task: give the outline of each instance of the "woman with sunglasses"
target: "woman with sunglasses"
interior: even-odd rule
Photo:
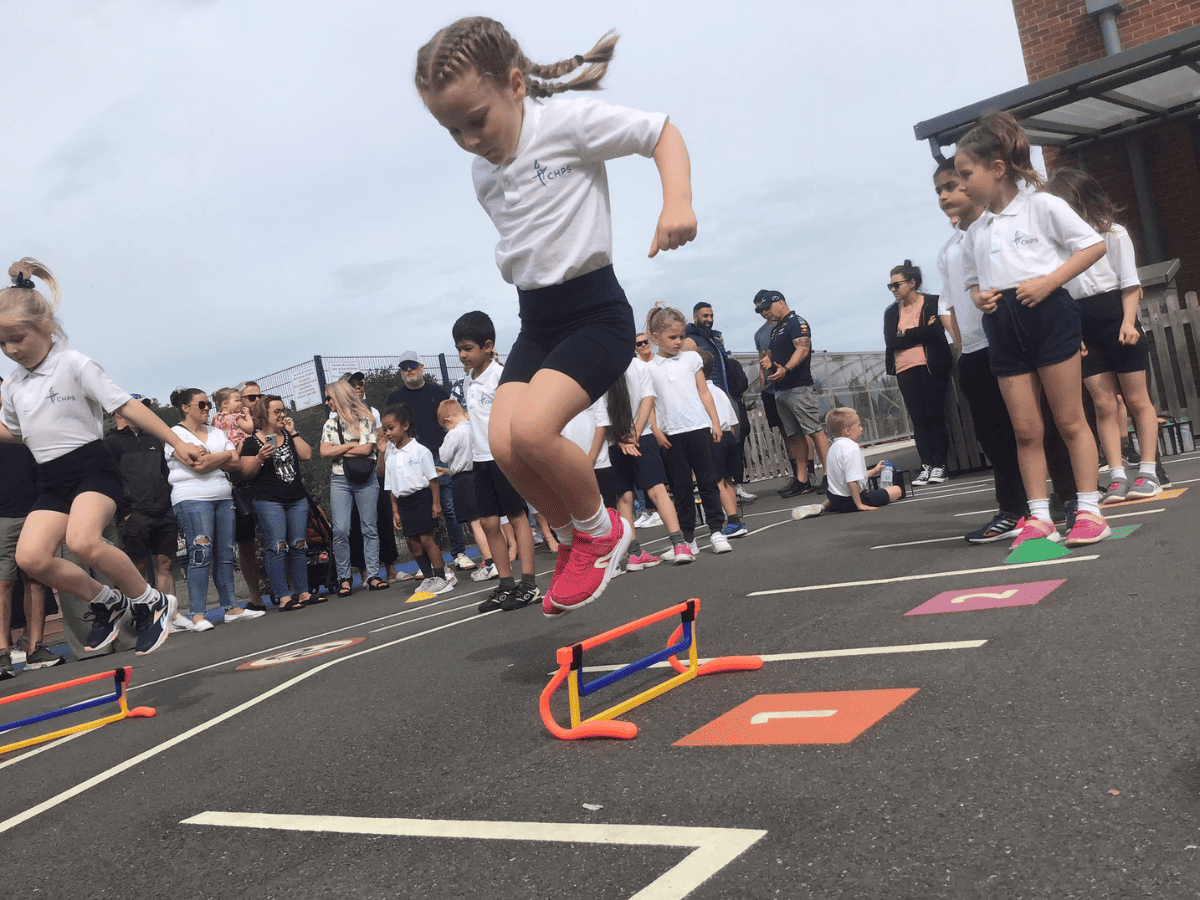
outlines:
[[[293,421],[287,414],[281,396],[268,394],[260,397],[251,410],[257,430],[243,441],[240,453],[242,474],[248,480],[257,519],[262,530],[266,568],[272,591],[281,611],[294,611],[312,603],[324,602],[326,598],[313,595],[308,589],[307,551],[308,496],[300,473],[299,462],[311,460],[312,448],[297,432]]]
[[[225,472],[239,470],[235,447],[223,430],[207,425],[211,405],[205,393],[196,387],[173,391],[170,402],[180,411],[181,423],[172,429],[186,442],[204,446],[208,452],[194,465],[178,458],[169,444],[165,449],[173,510],[184,535],[188,553],[187,579],[192,631],[210,631],[214,625],[206,617],[208,584],[210,577],[216,585],[225,623],[245,621],[262,616],[262,612],[237,608],[233,571],[234,541],[234,516],[231,484]]]
[[[922,279],[921,270],[906,259],[903,264],[892,269],[887,288],[894,295],[894,302],[884,312],[885,361],[887,374],[895,375],[913,426],[916,446],[923,470],[913,481],[914,486],[947,482],[946,465],[949,447],[949,433],[945,415],[945,400],[952,362],[952,354],[939,315],[937,295],[920,294]]]

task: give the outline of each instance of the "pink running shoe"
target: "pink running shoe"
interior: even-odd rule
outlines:
[[[1056,543],[1061,542],[1062,539],[1052,522],[1033,518],[1024,518],[1017,524],[1020,528],[1019,534],[1009,549],[1014,549],[1027,540],[1042,538],[1046,538]]]
[[[1086,511],[1080,511],[1076,517],[1074,525],[1066,539],[1066,546],[1081,546],[1093,544],[1111,536],[1112,532],[1103,517]]]
[[[640,554],[636,555],[630,554],[628,558],[627,567],[627,571],[637,571],[659,565],[662,562],[660,558],[649,553],[643,549]]]
[[[607,535],[597,539],[578,531],[573,532],[573,548],[565,569],[556,581],[550,603],[559,611],[569,611],[588,604],[601,595],[621,563],[632,537],[632,529],[613,509],[606,509],[612,527]]]
[[[553,618],[565,614],[570,610],[560,610],[553,605],[551,598],[555,590],[558,580],[567,567],[573,545],[573,543],[564,544],[560,543],[557,555],[555,568],[549,586],[542,599],[543,615],[548,618]]]

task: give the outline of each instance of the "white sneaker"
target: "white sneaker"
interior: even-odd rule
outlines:
[[[745,490],[742,485],[735,485],[735,493],[737,497],[745,503],[752,503],[757,499],[757,495]]]
[[[246,609],[236,615],[232,615],[227,611],[224,615],[224,624],[228,624],[241,621],[246,621],[258,618],[265,615],[265,611],[260,611]]]
[[[821,504],[812,504],[792,508],[791,515],[794,520],[801,520],[807,518],[819,516],[824,512],[824,506]]]
[[[195,633],[205,632],[213,629],[214,627],[213,623],[206,618],[197,623],[193,623],[190,630]]]
[[[912,484],[916,486],[924,486],[930,483],[932,472],[932,468],[926,465],[922,465],[922,471],[913,479]]]
[[[458,582],[458,578],[451,567],[447,567],[444,571],[443,579],[452,587],[456,586]]]
[[[476,568],[476,563],[464,553],[459,553],[454,557],[453,564],[460,570],[470,570]]]
[[[454,588],[443,577],[437,576],[423,580],[416,590],[416,593],[423,593],[442,594],[450,591]]]
[[[663,523],[661,518],[657,512],[645,514],[644,519],[645,519],[644,523],[641,527],[651,528],[654,527],[661,527]]]
[[[944,467],[934,467],[929,471],[928,482],[932,484],[935,483],[939,484],[944,483],[949,480]]]
[[[641,528],[648,527],[646,524],[647,514],[643,513],[635,518],[633,524],[635,528]]]
[[[177,612],[174,617],[168,624],[168,633],[190,632],[194,630],[191,619]]]
[[[727,538],[721,532],[715,532],[710,535],[710,542],[712,550],[714,554],[721,554],[731,552],[732,548]]]
[[[498,571],[494,563],[487,565],[482,565],[475,571],[470,576],[473,581],[477,582],[481,582],[498,578]]]

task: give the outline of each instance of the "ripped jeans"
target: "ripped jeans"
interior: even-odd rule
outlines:
[[[217,588],[220,605],[227,610],[234,608],[236,601],[233,567],[234,549],[234,509],[232,499],[218,501],[200,500],[184,500],[173,506],[176,519],[183,532],[188,552],[188,561],[186,577],[189,597],[189,608],[192,616],[205,614],[207,606],[207,594],[210,575]]]
[[[266,500],[254,500],[254,506],[264,545],[265,566],[273,598],[277,600],[290,595],[308,592],[306,537],[309,507],[307,497],[288,503]]]

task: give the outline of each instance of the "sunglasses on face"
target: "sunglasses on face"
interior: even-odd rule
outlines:
[[[640,340],[635,342],[635,346],[641,347],[642,346],[648,346],[650,342],[647,338],[647,340]]]
[[[423,364],[410,362],[405,362],[407,363],[402,363],[399,367],[401,371],[411,371],[418,368]]]
[[[887,285],[887,289],[893,293],[897,291],[901,285],[905,284],[909,280],[902,280],[897,282],[889,282]]]
[[[210,409],[212,406],[211,402],[207,401],[198,401],[194,404],[202,410]]]
[[[261,394],[242,394],[242,400],[250,402],[254,402],[261,398]]]

